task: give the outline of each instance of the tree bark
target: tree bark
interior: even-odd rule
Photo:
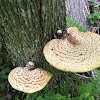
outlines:
[[[44,46],[50,39],[52,39],[54,33],[57,27],[65,26],[65,9],[64,4],[65,6],[64,0],[62,1],[58,0],[57,3],[55,0],[51,1],[45,0],[32,0],[34,1],[26,0],[17,0],[13,1],[9,0],[2,0],[2,1],[0,5],[0,9],[1,15],[0,14],[1,20],[1,24],[2,22],[1,29],[1,34],[3,35],[6,46],[7,51],[8,51],[14,65],[16,65],[16,64],[20,66],[25,64],[27,61],[31,60],[36,62],[40,62],[41,60],[41,53]]]
[[[66,11],[67,17],[70,17],[74,19],[74,22],[75,20],[78,24],[82,24],[86,29],[90,30],[90,28],[88,24],[87,18],[90,13],[88,1],[87,3],[87,0],[65,0],[66,4]]]

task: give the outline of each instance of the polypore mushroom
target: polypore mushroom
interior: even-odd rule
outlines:
[[[47,43],[45,47],[44,48],[43,53],[44,51],[44,55],[46,59],[51,65],[60,70],[68,72],[85,72],[90,71],[94,69],[99,67],[100,65],[100,36],[98,34],[90,32],[81,32],[77,29],[79,28],[73,27],[69,27],[67,31],[69,35],[66,38],[62,39],[54,39]]]
[[[43,70],[45,69],[39,68],[34,69],[34,64],[31,62],[30,61],[27,65],[27,67],[18,67],[13,69],[10,73],[8,77],[8,80],[11,85],[14,89],[28,93],[33,93],[42,89],[43,89],[51,78],[52,76],[50,72]]]

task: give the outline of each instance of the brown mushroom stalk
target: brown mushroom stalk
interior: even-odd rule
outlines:
[[[75,39],[75,38],[70,35],[69,35],[64,39],[67,39],[71,44],[75,45],[79,45],[80,44],[79,41]]]
[[[26,67],[27,67],[29,71],[31,71],[35,69],[35,66],[33,62],[29,61],[26,65]]]
[[[27,62],[29,63],[25,66],[27,67],[17,67],[15,68],[9,73],[8,80],[11,85],[14,89],[28,93],[33,93],[39,91],[45,87],[51,78],[52,77],[51,73],[47,71],[42,68],[36,68],[35,70],[34,65],[34,63],[32,62]]]
[[[45,46],[43,51],[45,58],[48,62],[49,63],[56,68],[63,71],[70,72],[85,72],[90,71],[99,67],[100,65],[100,37],[97,33],[89,32],[80,32],[77,27],[71,27],[67,29],[67,32],[69,35],[63,39],[54,39],[47,43]]]

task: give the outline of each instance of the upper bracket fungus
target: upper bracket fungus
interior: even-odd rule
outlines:
[[[8,80],[12,87],[20,91],[22,91],[28,93],[33,93],[38,91],[44,88],[51,78],[52,76],[50,72],[46,71],[45,70],[41,68],[36,68],[35,70],[34,65],[34,63],[32,62],[27,62],[29,63],[25,66],[27,67],[18,67],[13,69],[10,73],[8,77]]]
[[[63,39],[54,39],[47,43],[45,47],[44,48],[43,53],[44,51],[44,55],[46,59],[51,65],[60,70],[68,72],[85,72],[90,71],[94,69],[99,67],[100,65],[100,36],[98,34],[91,32],[80,32],[77,27],[71,27],[67,29],[67,32],[69,35]]]

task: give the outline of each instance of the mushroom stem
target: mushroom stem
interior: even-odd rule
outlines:
[[[91,32],[95,33],[97,29],[97,27],[94,27]]]
[[[31,71],[35,69],[35,66],[33,62],[29,61],[26,65],[26,67],[27,67],[29,71]]]
[[[71,36],[70,34],[66,37],[69,42],[74,45],[79,45],[80,44],[78,40],[76,40],[76,38]]]

